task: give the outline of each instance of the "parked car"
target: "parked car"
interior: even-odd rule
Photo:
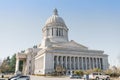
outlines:
[[[71,76],[70,74],[70,78],[78,78],[76,79],[81,78],[83,77],[76,74],[72,74]]]
[[[106,74],[98,72],[94,72],[90,74],[89,75],[89,79],[93,79],[97,80],[102,79],[110,80],[110,76],[108,75],[104,75]]]
[[[29,76],[17,75],[15,76],[14,76],[8,79],[9,80],[30,80],[30,77]]]

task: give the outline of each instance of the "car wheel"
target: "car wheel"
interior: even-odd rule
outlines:
[[[110,80],[109,76],[108,78],[107,76],[106,80]]]
[[[98,78],[97,76],[95,80],[99,80],[99,76]]]

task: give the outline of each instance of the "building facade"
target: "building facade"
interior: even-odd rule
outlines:
[[[34,48],[29,48],[23,52],[23,51],[19,53],[16,54],[16,71],[19,71],[19,62],[22,61],[23,61],[23,67],[22,72],[25,74],[44,74],[51,73],[56,71],[57,66],[61,66],[65,71],[67,73],[68,73],[73,70],[87,70],[97,68],[104,70],[108,69],[109,66],[108,61],[108,55],[103,53],[105,52],[101,50],[91,50],[87,47],[78,43],[73,40],[70,40],[69,42],[68,35],[68,30],[69,30],[64,21],[61,17],[59,17],[57,9],[54,9],[53,14],[53,15],[48,18],[46,22],[44,28],[43,26],[42,32],[43,34],[42,43],[38,45],[33,47]]]

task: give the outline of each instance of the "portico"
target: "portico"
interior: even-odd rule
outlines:
[[[24,62],[23,63],[23,64],[22,67],[23,65],[22,69],[22,73],[26,74],[26,57],[27,59],[26,54],[23,54],[19,53],[17,54],[16,55],[16,65],[15,72],[20,71],[20,61]]]

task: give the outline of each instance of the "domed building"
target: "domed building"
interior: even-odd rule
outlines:
[[[45,25],[42,30],[43,35],[42,39],[42,43],[39,45],[32,48],[28,48],[28,49],[19,53],[17,53],[16,58],[16,72],[19,71],[19,62],[21,61],[23,62],[23,66],[22,71],[24,74],[45,74],[52,73],[56,71],[62,71],[66,74],[70,74],[71,71],[78,70],[87,70],[97,68],[104,70],[108,69],[109,65],[108,60],[108,55],[103,53],[105,52],[101,50],[91,50],[87,47],[78,43],[73,40],[70,40],[69,42],[68,35],[68,30],[69,30],[66,25],[64,21],[61,17],[59,17],[57,9],[54,9],[53,15],[48,18],[45,24]]]

